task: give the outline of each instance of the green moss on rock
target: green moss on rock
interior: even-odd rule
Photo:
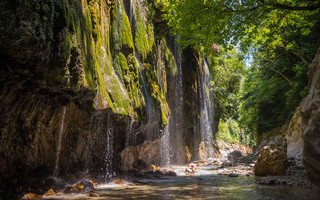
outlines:
[[[138,52],[142,55],[143,59],[146,59],[148,54],[151,52],[154,45],[153,26],[145,20],[144,21],[141,15],[141,12],[137,11],[135,15],[136,22],[135,29],[135,45]]]
[[[130,23],[127,15],[126,14],[124,6],[122,0],[118,0],[115,4],[113,10],[113,18],[114,18],[112,26],[113,46],[115,50],[119,51],[124,49],[125,48],[129,53],[133,53],[134,51],[134,46],[133,39],[131,31]]]

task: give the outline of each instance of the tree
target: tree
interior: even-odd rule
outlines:
[[[212,48],[212,44],[220,45],[224,50],[237,47],[240,57],[251,57],[245,61],[248,63],[247,70],[238,98],[234,98],[239,105],[238,109],[227,109],[229,104],[225,104],[222,108],[226,108],[226,113],[232,110],[235,115],[240,115],[239,120],[242,129],[249,131],[254,135],[283,124],[290,116],[307,92],[307,79],[306,72],[313,56],[320,43],[320,27],[319,22],[320,0],[262,0],[258,1],[252,0],[203,0],[199,1],[189,0],[158,0],[166,12],[163,16],[174,30],[179,35],[183,48],[190,45],[201,50],[204,55],[214,55],[212,63],[218,63],[224,51],[219,54]],[[214,83],[216,96],[220,102],[230,102],[230,97],[236,94],[227,89],[230,75],[221,71],[222,79],[215,75]],[[217,73],[213,67],[213,74]],[[227,66],[232,68],[234,64]],[[226,95],[228,98],[223,99]],[[225,71],[233,71],[229,69]]]

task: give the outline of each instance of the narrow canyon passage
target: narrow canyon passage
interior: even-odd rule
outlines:
[[[0,200],[34,199],[319,199],[320,169],[320,0],[266,0],[262,1],[246,0],[82,0],[1,0],[0,5]]]

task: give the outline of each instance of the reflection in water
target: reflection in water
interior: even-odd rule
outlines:
[[[206,175],[204,176],[184,176],[172,177],[165,179],[154,179],[142,180],[140,181],[146,185],[132,185],[109,187],[98,187],[97,190],[101,197],[89,197],[88,194],[79,196],[58,196],[50,199],[146,199],[159,200],[163,199],[167,200],[174,199],[190,199],[194,200],[203,199],[259,199],[263,200],[268,199],[280,200],[287,199],[318,199],[320,192],[302,188],[296,188],[284,185],[277,186],[263,185],[259,185],[255,184],[254,177],[241,176],[236,178],[216,175]]]

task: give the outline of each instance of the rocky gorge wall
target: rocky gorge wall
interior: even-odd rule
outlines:
[[[309,67],[308,73],[309,85],[309,92],[308,96],[303,99],[300,106],[302,115],[301,126],[303,134],[304,147],[303,152],[303,160],[304,166],[307,172],[308,178],[319,186],[320,186],[320,130],[319,110],[320,106],[319,103],[320,95],[319,97],[320,84],[319,80],[320,76],[320,48],[318,48],[317,52],[314,59]]]
[[[199,66],[195,57],[195,52],[190,48],[181,52],[162,17],[161,6],[156,1],[138,0],[131,1],[125,0],[83,0],[79,1],[57,0],[37,1],[4,0],[0,4],[0,118],[0,168],[1,186],[17,184],[26,177],[35,176],[64,175],[84,171],[97,174],[107,178],[117,171],[134,169],[141,170],[150,164],[161,165],[169,154],[162,151],[167,147],[171,148],[177,144],[171,141],[178,138],[181,152],[170,157],[171,164],[177,160],[182,163],[197,157],[201,141],[200,136],[196,135],[200,118],[199,103]],[[170,130],[169,142],[163,141],[166,130]],[[162,161],[158,153],[163,152]]]

